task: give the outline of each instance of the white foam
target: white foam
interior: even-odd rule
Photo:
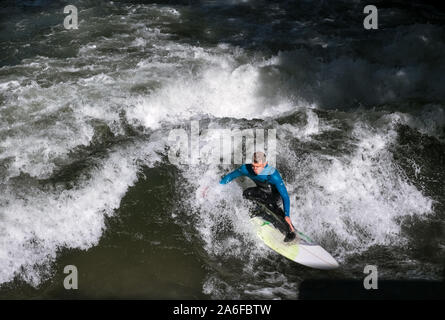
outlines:
[[[289,139],[297,139],[305,142],[310,141],[312,136],[328,131],[335,130],[332,126],[320,120],[316,113],[311,109],[315,108],[309,108],[301,106],[301,111],[304,111],[306,115],[306,124],[302,126],[286,123],[280,125],[280,129],[278,133],[278,137],[282,140]]]
[[[12,81],[8,81],[1,83],[0,84],[0,89],[1,91],[12,90],[17,88],[21,85],[20,84],[19,82],[15,80],[10,80]]]
[[[260,70],[266,63],[250,63],[242,65],[235,64],[232,57],[224,55],[217,56],[204,51],[199,48],[190,48],[191,51],[175,51],[175,55],[180,54],[182,58],[194,54],[193,59],[203,59],[205,64],[203,70],[197,74],[178,75],[177,78],[167,83],[161,88],[148,97],[144,97],[137,100],[134,107],[126,114],[130,121],[139,122],[152,129],[159,128],[161,123],[178,123],[197,115],[210,115],[216,117],[246,118],[248,119],[269,117],[289,111],[295,108],[294,104],[286,99],[274,101],[261,94],[262,82],[260,78]]]
[[[433,136],[444,142],[445,138],[444,128],[445,126],[445,109],[443,106],[436,104],[428,104],[418,108],[418,110],[414,110],[409,113],[395,112],[394,115],[399,123],[407,125],[423,134]]]
[[[330,241],[334,241],[336,253],[342,255],[362,252],[374,244],[389,245],[403,244],[406,239],[400,235],[401,228],[399,218],[409,215],[422,215],[432,212],[432,201],[414,186],[409,181],[395,164],[387,147],[396,137],[391,117],[384,116],[387,128],[381,131],[372,129],[362,122],[357,121],[352,135],[358,139],[355,152],[350,156],[332,157],[334,156],[313,155],[305,158],[299,166],[308,173],[303,173],[305,180],[304,187],[299,189],[298,201],[292,201],[292,219],[295,225],[304,232],[316,239],[324,239],[331,245]]]
[[[136,160],[149,166],[153,166],[155,162],[161,160],[156,152],[163,150],[164,146],[163,142],[158,139],[128,148],[112,151],[105,160],[90,172],[91,179],[81,181],[75,188],[68,190],[56,188],[48,192],[32,187],[23,186],[21,191],[10,185],[4,185],[0,198],[1,207],[0,212],[0,258],[0,284],[11,280],[18,275],[31,284],[36,286],[48,275],[50,263],[55,259],[59,248],[70,248],[87,249],[97,244],[104,229],[104,220],[106,216],[112,215],[115,209],[119,208],[120,202],[129,187],[136,181],[138,168]]]

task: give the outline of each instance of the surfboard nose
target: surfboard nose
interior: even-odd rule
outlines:
[[[333,259],[326,260],[327,263],[323,264],[320,264],[319,266],[315,266],[313,267],[322,270],[333,270],[338,268],[339,266],[338,262],[333,258],[331,257]]]
[[[322,270],[332,270],[338,268],[339,266],[338,262],[324,249],[318,245],[307,245],[301,244],[299,247],[301,248],[300,252],[298,256],[298,262],[304,265],[314,268]]]
[[[325,251],[325,255],[323,255],[324,264],[320,264],[319,269],[326,270],[333,270],[338,268],[339,267],[339,263],[327,252],[323,249]]]

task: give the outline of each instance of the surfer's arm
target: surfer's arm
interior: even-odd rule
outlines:
[[[241,176],[244,176],[248,174],[248,172],[245,166],[246,165],[243,165],[237,169],[226,175],[221,179],[219,183],[222,184],[226,184],[233,180]]]
[[[293,240],[295,237],[294,233],[295,231],[290,218],[290,201],[288,193],[283,180],[282,179],[281,175],[279,174],[277,170],[273,173],[271,181],[275,186],[280,194],[281,198],[282,198],[285,215],[284,219],[289,226],[289,232],[284,240],[285,242],[288,241]]]
[[[283,202],[283,206],[286,218],[287,217],[289,217],[290,213],[290,199],[286,188],[281,176],[277,170],[276,169],[272,176],[271,182],[277,189],[281,197]]]

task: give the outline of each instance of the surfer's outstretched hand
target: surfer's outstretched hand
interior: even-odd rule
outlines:
[[[205,186],[202,191],[201,194],[203,199],[204,198],[207,196],[207,191],[208,193],[209,186]]]

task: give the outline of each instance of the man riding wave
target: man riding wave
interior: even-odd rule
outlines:
[[[293,226],[289,215],[290,211],[290,201],[288,193],[281,176],[276,168],[269,165],[266,160],[266,155],[262,152],[255,152],[253,156],[253,164],[244,164],[240,167],[232,172],[226,175],[220,180],[220,184],[226,184],[235,179],[241,176],[247,176],[255,182],[256,187],[247,188],[247,189],[243,191],[243,197],[247,199],[257,201],[264,204],[272,211],[276,213],[282,218],[283,218],[288,229],[286,236],[284,239],[285,242],[291,241],[296,238],[295,230]],[[277,205],[280,198],[282,199],[284,211]]]

